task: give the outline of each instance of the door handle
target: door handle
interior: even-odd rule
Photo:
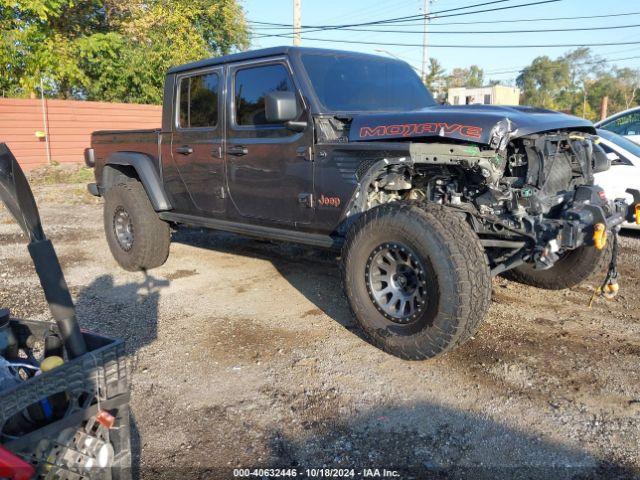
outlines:
[[[193,148],[189,146],[183,146],[181,147],[177,147],[175,151],[180,154],[185,155],[189,155],[193,153]]]
[[[227,153],[231,155],[238,156],[243,156],[248,154],[249,152],[247,147],[239,145],[235,146],[233,146],[228,148]]]

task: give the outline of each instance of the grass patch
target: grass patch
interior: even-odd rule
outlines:
[[[94,181],[94,173],[93,169],[83,166],[79,166],[75,165],[71,166],[51,165],[31,171],[28,176],[29,182],[33,185],[75,184],[86,184]]]

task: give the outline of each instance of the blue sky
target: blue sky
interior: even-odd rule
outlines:
[[[504,23],[494,22],[517,19],[538,19],[640,12],[640,2],[621,0],[562,0],[555,3],[434,20],[430,26],[429,44],[443,44],[563,44],[627,42],[640,41],[640,27],[594,31],[505,34],[456,34],[436,32],[512,30],[564,28],[607,27],[626,25],[640,25],[640,15],[593,19],[528,21]],[[329,25],[366,22],[422,14],[423,0],[390,0],[375,3],[367,0],[302,0],[302,23],[308,25]],[[535,56],[546,55],[555,58],[572,48],[534,48],[500,49],[439,48],[431,47],[428,55],[438,59],[448,71],[455,67],[466,67],[474,63],[483,68],[487,78],[509,83],[517,76],[516,70],[528,64]],[[329,39],[380,42],[380,45],[369,45],[323,42],[303,39],[302,46],[334,48],[382,54],[375,50],[385,50],[420,68],[422,55],[422,47],[393,46],[389,43],[422,44],[422,33],[398,33],[329,31],[308,33],[308,37]],[[292,24],[292,0],[240,0],[250,21]],[[593,52],[611,61],[640,55],[640,44],[593,47]],[[436,0],[430,8],[434,12],[485,2],[489,0]],[[251,48],[257,48],[291,44],[290,38],[253,38]],[[506,2],[475,8],[483,9],[528,3],[536,0],[511,0]],[[619,66],[640,68],[640,58],[612,62]],[[412,22],[410,26],[392,27],[401,30],[421,31],[420,22]],[[490,23],[471,25],[443,25],[452,22],[466,22],[481,21]],[[256,29],[253,34],[261,35],[277,32]],[[366,28],[391,29],[387,26],[371,26]]]

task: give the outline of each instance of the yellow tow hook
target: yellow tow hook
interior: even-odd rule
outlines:
[[[619,285],[616,279],[610,279],[609,281],[604,288],[602,292],[602,294],[606,299],[610,300],[614,298],[617,294],[619,290]]]
[[[607,234],[605,225],[601,223],[594,224],[594,232],[593,236],[594,244],[596,249],[601,250],[606,246],[607,238]]]
[[[640,203],[636,204],[634,209],[635,215],[635,223],[638,225],[640,225]]]
[[[595,289],[589,301],[589,308],[591,308],[594,301],[597,296],[601,296],[608,300],[613,300],[617,295],[619,291],[617,264],[618,242],[618,236],[616,231],[613,238],[612,257],[608,268],[606,277],[601,286]],[[595,233],[594,235],[594,241],[595,239]]]
[[[604,287],[597,287],[591,297],[589,303],[589,308],[591,308],[596,296],[601,296],[608,300],[613,300],[617,296],[619,289],[619,285],[616,279],[610,279]]]

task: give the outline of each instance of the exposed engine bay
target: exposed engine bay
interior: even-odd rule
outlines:
[[[593,174],[608,169],[610,162],[598,142],[597,137],[583,132],[559,131],[520,137],[509,142],[497,141],[497,148],[458,142],[412,142],[409,147],[410,158],[402,158],[376,169],[368,181],[366,205],[360,205],[365,210],[386,202],[406,200],[435,202],[455,208],[466,215],[487,251],[494,275],[526,262],[534,264],[537,269],[550,268],[567,251],[586,245],[604,246],[598,244],[598,235],[606,236],[606,230],[614,229],[624,221],[627,209],[625,202],[607,200],[603,190],[593,184]],[[598,225],[604,225],[604,231],[600,234]]]

